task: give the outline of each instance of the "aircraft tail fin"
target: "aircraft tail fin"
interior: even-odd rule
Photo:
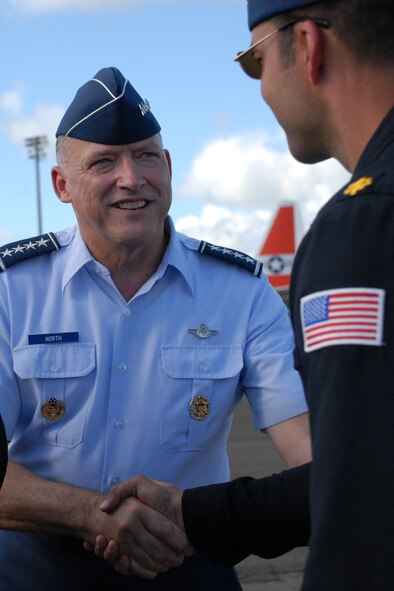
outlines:
[[[288,290],[290,283],[290,277],[296,250],[298,246],[298,229],[296,215],[296,207],[293,202],[292,204],[281,204],[274,216],[257,258],[263,262],[264,266],[264,270],[271,284],[276,290],[281,291]]]

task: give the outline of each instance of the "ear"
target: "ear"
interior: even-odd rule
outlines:
[[[171,180],[172,178],[172,166],[171,157],[169,151],[166,149],[164,149],[164,153],[166,158],[169,170],[170,176]]]
[[[318,85],[321,80],[323,61],[323,33],[319,26],[311,20],[306,20],[299,23],[299,32],[302,36],[302,40],[304,53],[304,61],[310,81],[314,86]]]
[[[51,171],[51,175],[53,187],[56,194],[59,199],[64,203],[70,203],[71,201],[70,197],[68,193],[65,173],[63,168],[59,166],[54,166]]]

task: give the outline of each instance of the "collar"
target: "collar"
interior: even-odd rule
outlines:
[[[67,285],[80,269],[89,263],[94,263],[96,262],[87,247],[82,237],[78,226],[75,226],[70,232],[68,236],[67,253],[67,258],[62,283],[62,291],[64,291]],[[61,243],[66,238],[60,235],[58,238]]]
[[[176,231],[172,218],[168,215],[165,221],[165,230],[171,236],[165,253],[163,257],[162,261],[157,270],[152,277],[153,280],[158,280],[162,278],[168,267],[173,267],[181,274],[193,295],[195,291],[195,284],[193,275],[187,255],[187,249],[184,244],[184,240],[186,237]]]
[[[62,282],[63,293],[67,285],[82,267],[93,265],[96,271],[104,275],[109,274],[108,269],[99,262],[94,259],[82,237],[78,226],[57,234],[57,237],[62,246],[67,246],[68,254]],[[158,268],[148,281],[150,285],[162,278],[169,266],[173,267],[182,275],[188,286],[192,294],[194,294],[195,286],[193,276],[186,253],[188,252],[182,242],[183,235],[175,231],[173,220],[168,215],[165,221],[165,230],[170,234],[170,239],[162,260]]]
[[[360,171],[364,171],[368,167],[376,162],[389,145],[393,143],[394,133],[394,108],[392,108],[384,118],[379,126],[369,141],[357,164],[354,172],[352,176],[355,178],[360,175]]]

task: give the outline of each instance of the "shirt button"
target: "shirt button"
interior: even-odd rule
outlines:
[[[123,315],[126,317],[129,317],[131,314],[131,312],[129,308],[125,308],[123,311]]]
[[[126,372],[127,370],[127,365],[125,363],[121,363],[119,366],[119,371],[122,372]]]
[[[204,373],[207,372],[208,368],[208,364],[205,362],[201,362],[200,367],[200,371]]]
[[[52,363],[50,366],[50,371],[54,373],[58,372],[59,368],[59,367],[56,363]]]
[[[114,486],[120,483],[120,478],[116,476],[111,479],[111,485]]]
[[[120,430],[125,428],[125,425],[123,421],[120,420],[115,423],[116,428]]]

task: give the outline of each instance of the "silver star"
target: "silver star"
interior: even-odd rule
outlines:
[[[6,250],[0,253],[2,256],[2,258],[5,258],[7,256],[12,256],[12,252],[14,251],[8,249],[8,247]]]
[[[28,242],[30,243],[27,243],[23,246],[27,249],[25,250],[34,249],[36,248],[35,244],[30,241]]]
[[[48,239],[44,240],[44,238],[41,238],[40,240],[35,243],[35,244],[37,247],[46,246],[46,243],[51,241]]]

